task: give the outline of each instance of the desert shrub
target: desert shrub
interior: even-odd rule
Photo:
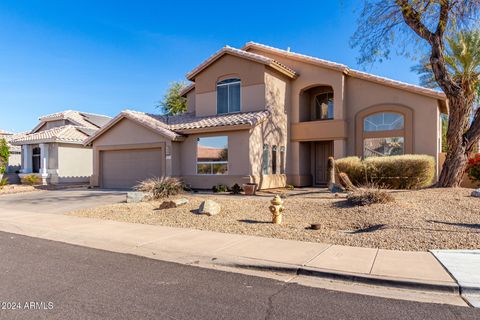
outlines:
[[[141,182],[134,187],[134,190],[148,193],[150,199],[154,200],[163,198],[167,198],[171,196],[176,195],[184,191],[184,186],[183,181],[177,178],[167,177],[163,177],[161,178],[153,178],[147,179]]]
[[[242,190],[242,189],[237,183],[235,184],[231,187],[231,193],[234,194],[240,194]]]
[[[398,155],[400,156],[378,157],[370,157],[362,161],[356,157],[350,157],[337,160],[336,164],[338,172],[343,172],[347,174],[354,185],[360,185],[368,183],[373,183],[385,186],[392,189],[412,189],[425,187],[431,185],[435,174],[435,161],[433,157],[425,155]]]
[[[42,183],[42,179],[38,175],[32,174],[28,174],[30,175],[23,176],[21,179],[21,183],[27,185],[38,185]]]
[[[353,156],[355,157],[348,157],[339,159],[335,161],[335,165],[337,172],[342,172],[348,175],[349,178],[353,184],[358,185],[365,183],[365,169],[364,165],[359,157]]]
[[[217,185],[216,185],[212,187],[212,191],[215,193],[226,192],[230,191],[228,190],[228,186],[221,184]]]
[[[379,204],[393,202],[394,200],[393,196],[385,190],[382,189],[376,185],[366,185],[355,189],[347,195],[347,202],[352,205],[357,206],[366,206],[374,204]]]
[[[477,184],[480,183],[480,154],[476,154],[475,156],[471,157],[468,161],[468,163],[466,171],[471,181]]]
[[[0,180],[0,190],[4,188],[3,187],[7,185],[9,181],[8,178],[4,178]]]

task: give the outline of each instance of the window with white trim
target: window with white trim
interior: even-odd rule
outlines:
[[[196,164],[197,170],[197,174],[202,175],[224,175],[228,174],[228,136],[215,136],[213,137],[203,137],[197,139],[197,159]]]
[[[217,114],[231,113],[240,111],[240,89],[241,83],[240,79],[236,78],[231,78],[217,82]]]

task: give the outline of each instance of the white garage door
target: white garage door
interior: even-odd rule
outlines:
[[[144,149],[116,150],[102,151],[100,156],[101,160],[100,168],[101,172],[101,186],[105,188],[119,189],[122,188],[131,188],[144,179],[155,177],[161,177],[163,174],[162,148],[156,148],[154,149]]]

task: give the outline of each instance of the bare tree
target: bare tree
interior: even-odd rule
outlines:
[[[447,156],[439,178],[438,187],[456,187],[460,184],[469,154],[480,137],[480,110],[475,112],[473,121],[469,121],[477,92],[472,89],[472,84],[463,82],[453,77],[447,66],[445,58],[445,38],[450,34],[459,29],[467,29],[477,24],[480,11],[480,0],[364,0],[364,7],[356,33],[352,38],[352,45],[360,48],[361,55],[360,62],[366,63],[380,60],[390,57],[393,42],[400,43],[400,53],[407,55],[419,53],[427,53],[435,79],[439,87],[444,91],[449,102],[449,121],[447,135]]]

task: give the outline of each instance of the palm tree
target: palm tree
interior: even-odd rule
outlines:
[[[464,98],[467,102],[469,109],[470,116],[470,121],[464,121],[461,119],[448,119],[449,126],[443,130],[444,137],[445,149],[449,153],[448,141],[454,141],[459,132],[464,133],[468,130],[475,114],[480,114],[480,30],[466,30],[461,31],[450,37],[446,37],[446,51],[445,58],[447,69],[453,76],[453,80],[463,88],[465,88]],[[420,64],[411,69],[419,74],[422,85],[432,88],[438,88],[429,59],[425,57]],[[442,120],[447,119],[443,115]],[[473,150],[467,150],[468,153]],[[475,142],[472,147],[476,145]]]

